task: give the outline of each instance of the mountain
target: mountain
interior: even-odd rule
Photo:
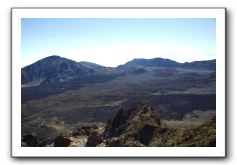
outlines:
[[[176,68],[180,66],[181,65],[177,62],[172,60],[160,58],[155,58],[151,59],[135,59],[124,64],[125,65],[120,65],[120,67],[151,67],[168,68]]]
[[[198,61],[190,62],[186,62],[182,64],[182,68],[187,69],[195,69],[206,70],[210,70],[215,71],[216,69],[216,60],[208,60],[206,61]]]
[[[201,70],[206,70],[215,71],[216,67],[216,60],[200,61],[181,63],[168,59],[159,58],[147,59],[135,59],[126,63],[115,68],[111,68],[102,66],[97,64],[83,61],[84,62],[77,62],[69,59],[63,58],[59,56],[54,55],[45,58],[34,63],[21,69],[21,81],[22,87],[38,86],[39,85],[57,83],[65,82],[76,79],[84,80],[88,81],[88,78],[94,82],[107,80],[109,79],[113,79],[114,77],[123,76],[126,74],[134,75],[141,74],[145,74],[147,72],[155,70],[159,72],[163,72],[166,74],[171,71],[172,73],[176,69]],[[173,69],[171,70],[156,70],[158,69]]]
[[[64,81],[79,77],[91,75],[95,71],[94,67],[98,65],[92,65],[92,63],[80,63],[58,56],[54,55],[45,58],[23,68],[22,68],[21,72],[22,76],[21,77],[21,81],[22,85],[29,86],[37,86],[37,85],[50,83],[57,82],[64,82]]]
[[[178,68],[183,69],[200,70],[213,70],[213,72],[216,68],[216,60],[199,61],[180,63],[169,59],[159,58],[154,58],[152,59],[135,59],[124,64],[125,65],[121,65],[118,67],[123,69],[140,68]]]
[[[215,60],[207,61],[200,61],[188,63],[179,63],[171,60],[158,58],[146,60],[147,59],[136,59],[115,68],[105,67],[95,64],[87,62],[77,62],[57,56],[50,56],[26,67],[22,68],[21,106],[22,138],[25,142],[27,146],[34,146],[37,140],[37,145],[44,146],[55,140],[54,146],[65,146],[69,145],[94,146],[100,145],[106,146],[199,146],[214,145],[214,128],[215,124],[212,121],[210,125],[210,131],[204,126],[196,130],[190,129],[196,127],[215,116],[216,106],[216,81]],[[147,100],[149,103],[143,101],[135,103],[140,100]],[[161,141],[164,136],[167,141]],[[208,142],[210,137],[213,142]],[[159,123],[159,119],[165,123]],[[185,132],[183,128],[188,129]],[[207,142],[200,142],[203,140]]]

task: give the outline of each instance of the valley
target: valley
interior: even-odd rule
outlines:
[[[111,145],[110,142],[114,135],[106,139],[106,128],[108,133],[109,122],[113,121],[123,107],[128,107],[137,102],[141,102],[144,107],[153,107],[152,117],[148,120],[152,120],[152,123],[136,123],[142,125],[135,129],[144,130],[144,126],[149,130],[151,126],[145,126],[147,124],[152,125],[152,130],[160,131],[161,127],[171,133],[163,135],[172,141],[172,136],[179,137],[178,140],[182,139],[185,131],[189,133],[200,127],[207,122],[211,122],[211,138],[213,147],[214,129],[214,120],[216,108],[216,81],[215,60],[186,63],[180,63],[167,59],[156,58],[154,59],[136,59],[115,68],[107,67],[85,62],[77,62],[56,56],[50,56],[22,69],[22,87],[21,91],[22,101],[21,111],[22,115],[22,134],[24,145],[28,144],[23,138],[29,134],[37,138],[37,144],[41,146],[50,146],[56,137],[67,135],[81,145],[73,134],[77,129],[82,128],[80,130],[92,129],[90,133],[79,133],[85,147],[87,139],[85,137],[95,136],[92,130],[100,135],[96,139],[100,139],[97,145],[104,143],[104,146]],[[141,145],[150,146],[177,146],[177,143],[161,143],[153,134],[152,141]],[[191,139],[189,143],[183,142],[178,146],[201,145],[201,144],[194,144]],[[126,131],[117,135],[120,137],[128,136]],[[130,121],[119,121],[126,123],[126,130],[129,126]],[[138,136],[139,131],[130,137]],[[101,141],[100,136],[107,140]],[[128,146],[130,146],[130,141],[137,142],[130,139]],[[144,114],[150,115],[150,111]],[[155,123],[161,120],[161,124]],[[72,143],[71,146],[78,146]],[[136,118],[136,115],[130,119]],[[205,136],[202,133],[200,137]]]

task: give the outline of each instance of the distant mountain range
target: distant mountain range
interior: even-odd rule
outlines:
[[[139,73],[143,73],[151,70],[165,68],[181,69],[196,70],[206,70],[215,71],[216,67],[216,60],[200,61],[180,63],[169,59],[160,58],[146,59],[135,59],[117,67],[113,68],[109,67],[105,67],[94,63],[86,62],[77,62],[69,59],[63,58],[59,56],[53,55],[40,60],[36,62],[21,69],[21,82],[22,86],[35,86],[39,85],[52,83],[57,82],[63,82],[74,79],[78,78],[89,77],[97,75],[115,75],[127,73],[132,73],[136,74]]]
[[[216,60],[200,61],[190,62],[180,63],[169,59],[159,58],[155,58],[151,59],[135,59],[126,63],[126,64],[118,66],[121,67],[148,67],[165,68],[178,68],[189,69],[206,70],[215,70],[216,68]]]

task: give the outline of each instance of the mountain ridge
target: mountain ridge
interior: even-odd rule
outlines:
[[[188,62],[180,63],[173,60],[162,58],[158,57],[160,58],[144,59],[143,58],[135,59],[131,60],[124,64],[119,66],[120,67],[135,67],[139,66],[144,67],[151,67],[168,68],[175,68],[192,69],[200,69],[205,70],[205,69],[209,70],[213,70],[217,69],[215,67],[216,61],[215,59],[211,60],[207,60]]]
[[[95,75],[109,75],[107,74],[113,75],[124,74],[128,73],[131,74],[135,74],[144,73],[152,68],[152,69],[171,68],[198,70],[209,70],[214,71],[216,68],[216,60],[197,61],[191,62],[180,63],[169,59],[159,58],[145,59],[139,58],[141,59],[134,59],[122,65],[115,67],[107,67],[93,63],[84,61],[78,62],[56,55],[52,55],[42,59],[30,65],[26,66],[21,69],[21,81],[22,87],[37,86],[43,84],[47,84],[57,82],[63,82],[71,80],[76,78],[91,77]]]
[[[64,59],[72,61],[79,63],[84,64],[94,65],[99,67],[116,68],[120,66],[122,66],[130,63],[134,61],[138,61],[141,60],[145,61],[154,60],[161,60],[173,62],[179,64],[187,64],[185,65],[192,63],[203,62],[207,62],[216,61],[216,59],[205,60],[201,60],[186,62],[177,62],[177,61],[166,58],[157,57],[148,59],[144,58],[135,58],[132,60],[126,62],[126,63],[118,65],[119,66],[114,67],[108,66],[110,67],[105,66],[95,63],[87,61],[80,61],[78,62],[74,60],[64,57],[62,57],[59,55],[50,55],[52,56],[48,56],[32,63],[21,68],[22,69],[23,69],[31,65],[35,64],[40,61],[48,59]]]

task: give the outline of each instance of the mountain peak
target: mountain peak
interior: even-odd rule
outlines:
[[[46,57],[38,61],[46,61],[59,60],[67,60],[74,61],[60,56],[58,55],[52,55],[47,57]]]
[[[126,64],[120,66],[133,67],[158,67],[162,68],[165,67],[163,68],[169,67],[167,68],[172,67],[178,67],[179,65],[179,63],[175,61],[168,59],[161,58],[159,57],[160,58],[147,59],[137,58],[133,60],[126,63]]]
[[[62,57],[58,55],[53,55],[46,57],[38,61],[46,60],[50,60],[61,59]]]
[[[52,55],[47,57],[45,58],[63,58],[61,56],[57,55]]]
[[[36,62],[30,65],[23,68],[22,69],[22,78],[21,76],[22,85],[27,86],[36,86],[41,84],[45,84],[55,82],[63,82],[69,80],[73,78],[77,78],[78,76],[82,76],[89,75],[93,72],[93,68],[89,67],[86,66],[69,59],[61,57],[57,55],[54,55],[47,57]]]

